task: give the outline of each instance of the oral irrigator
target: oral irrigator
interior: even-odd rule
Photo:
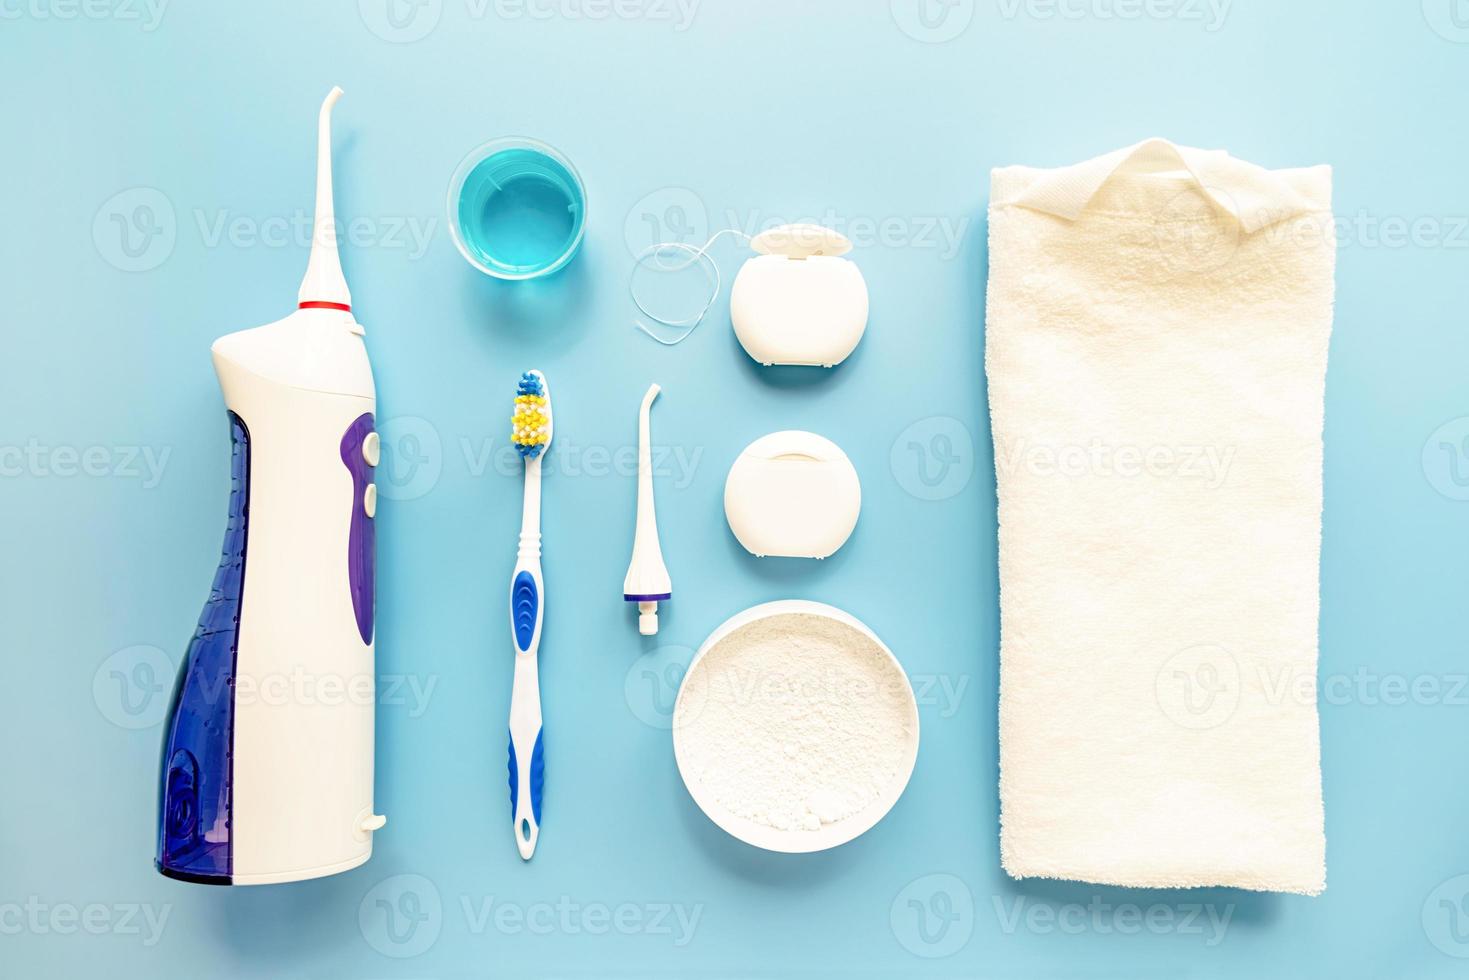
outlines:
[[[658,630],[657,603],[671,599],[671,580],[662,556],[656,521],[650,437],[650,416],[652,404],[662,390],[654,383],[647,391],[640,406],[639,429],[637,516],[632,556],[624,583],[624,600],[637,604],[639,613],[638,622],[640,635],[655,636]]]
[[[356,868],[371,857],[373,832],[386,823],[373,809],[374,731],[374,520],[378,494],[373,478],[381,447],[374,428],[375,388],[361,326],[355,321],[335,242],[329,114],[343,90],[333,87],[319,110],[315,224],[310,255],[295,311],[274,323],[222,336],[212,346],[213,361],[228,413],[232,451],[229,517],[220,564],[176,683],[164,737],[156,866],[166,877],[209,884],[264,884],[308,879]]]

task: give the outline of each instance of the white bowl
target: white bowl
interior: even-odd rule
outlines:
[[[682,736],[687,729],[678,722],[689,684],[682,684],[674,708],[674,753],[684,784],[702,811],[718,826],[741,841],[767,850],[790,853],[814,852],[834,847],[858,837],[879,822],[893,806],[906,787],[915,764],[919,740],[919,721],[915,696],[900,663],[870,628],[851,615],[832,606],[805,600],[782,600],[754,606],[733,616],[715,629],[700,647],[684,675],[686,680],[694,675],[701,659],[722,640],[755,622],[775,616],[801,614],[824,618],[846,625],[865,635],[887,656],[898,677],[902,677],[908,720],[906,745],[898,772],[862,810],[813,830],[776,828],[732,813],[692,777]]]

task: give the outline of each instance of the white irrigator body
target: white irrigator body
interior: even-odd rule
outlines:
[[[296,311],[280,321],[221,337],[212,347],[213,361],[231,421],[235,458],[230,524],[219,571],[181,673],[165,738],[158,866],[169,877],[225,884],[286,882],[336,873],[364,863],[372,853],[372,832],[385,823],[373,810],[375,672],[373,642],[376,486],[372,479],[381,448],[374,428],[375,387],[360,325],[355,321],[336,249],[330,163],[330,111],[342,91],[334,88],[320,108],[316,218],[311,255]]]

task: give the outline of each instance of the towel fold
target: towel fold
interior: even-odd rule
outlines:
[[[1329,167],[1270,171],[1228,156],[1151,140],[1059,171],[1005,167],[992,172],[986,361],[998,483],[1001,632],[1000,749],[1003,865],[1010,874],[1151,887],[1223,885],[1317,895],[1326,885],[1316,692],[1324,380],[1332,313],[1334,264]]]

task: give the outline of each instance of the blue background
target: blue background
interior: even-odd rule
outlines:
[[[701,2],[685,26],[661,7],[485,6],[466,0],[341,3],[168,4],[159,21],[124,1],[4,0],[0,39],[5,145],[0,270],[1,717],[0,972],[14,976],[444,977],[557,975],[1462,976],[1469,945],[1464,599],[1469,333],[1465,331],[1469,38],[1448,3],[1235,0],[1221,22],[1190,0],[1124,19],[1110,0],[1080,0],[1051,18],[1044,3],[960,2],[925,31],[910,2]],[[997,864],[995,496],[982,367],[988,169],[1069,164],[1155,134],[1273,166],[1332,163],[1343,235],[1327,397],[1321,663],[1343,693],[1321,705],[1330,887],[1320,899],[1010,881]],[[379,521],[381,691],[377,793],[388,822],[371,863],[348,874],[294,886],[210,890],[165,880],[151,870],[161,704],[216,565],[228,485],[228,432],[207,350],[217,335],[272,320],[292,309],[306,251],[281,222],[310,212],[314,113],[332,83],[347,90],[336,112],[338,214],[366,222],[343,258],[377,374],[386,450]],[[885,638],[920,687],[923,742],[910,788],[886,820],[852,845],[809,857],[762,853],[726,837],[694,808],[676,775],[666,721],[680,662],[725,616],[783,596],[825,600],[855,613]],[[655,240],[805,218],[832,221],[853,236],[872,295],[871,328],[854,358],[831,373],[758,370],[733,340],[724,299],[685,345],[664,350],[634,331],[627,291],[633,251]],[[549,776],[544,835],[533,864],[519,862],[509,830],[503,738],[511,672],[503,593],[512,563],[522,480],[502,455],[514,377],[542,367],[555,389],[557,463],[546,487],[548,622],[542,659]],[[510,132],[538,136],[566,151],[587,181],[591,216],[583,254],[552,282],[489,282],[458,257],[443,221],[447,177],[473,145]],[[729,536],[719,505],[726,466],[747,441],[777,428],[811,428],[841,443],[863,475],[864,515],[850,544],[824,564],[754,560]],[[658,488],[662,538],[677,592],[655,644],[643,644],[619,596],[631,535],[636,401],[652,380],[664,384],[654,439],[670,451]],[[729,277],[742,254],[727,238],[714,251]],[[1439,687],[1395,697],[1391,678]],[[1127,902],[1171,926],[1137,926]],[[1219,942],[1208,913],[1230,919]]]

